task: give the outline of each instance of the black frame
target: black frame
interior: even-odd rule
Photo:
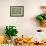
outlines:
[[[24,15],[24,6],[10,6],[10,16],[13,17],[23,17]],[[12,14],[13,12],[13,7],[16,11],[17,7],[18,9],[21,8],[21,12],[20,10],[21,14],[16,15],[18,14]]]

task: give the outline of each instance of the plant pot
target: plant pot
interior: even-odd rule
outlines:
[[[7,39],[7,43],[10,44],[13,42],[9,39]]]
[[[14,44],[14,40],[18,37],[16,36],[12,36],[12,38],[11,39],[13,44]]]
[[[41,21],[41,25],[42,27],[46,27],[46,20],[42,20],[44,21]]]

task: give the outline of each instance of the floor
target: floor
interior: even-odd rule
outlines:
[[[22,44],[24,45],[14,45],[17,46],[46,46],[46,44],[42,45],[37,45],[29,44],[31,45],[27,44]]]

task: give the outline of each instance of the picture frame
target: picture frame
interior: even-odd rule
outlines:
[[[10,16],[13,17],[23,17],[24,15],[24,6],[10,6]]]

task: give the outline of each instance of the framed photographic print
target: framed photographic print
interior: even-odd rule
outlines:
[[[24,15],[24,6],[10,6],[10,16],[13,17],[23,17]]]

